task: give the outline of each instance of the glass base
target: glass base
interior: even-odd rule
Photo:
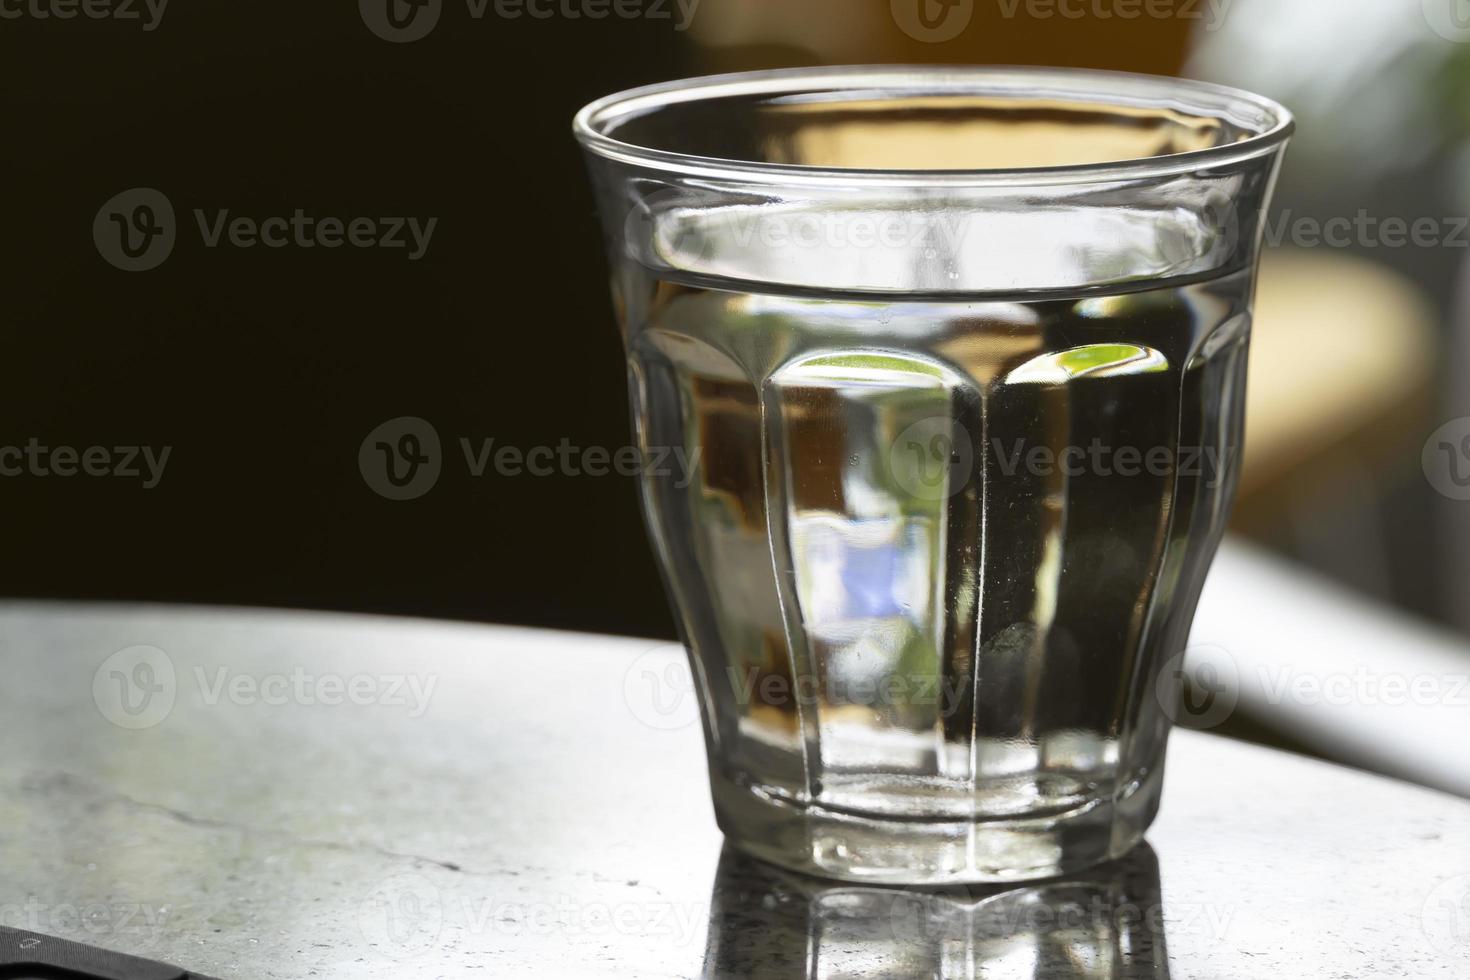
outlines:
[[[1122,856],[1140,842],[1158,810],[1162,780],[1157,768],[1124,797],[1099,797],[1058,812],[1007,819],[928,821],[833,810],[819,805],[800,805],[737,783],[719,772],[712,773],[712,788],[718,823],[729,841],[752,856],[795,871],[847,881],[894,885],[997,884],[1029,881],[1074,873]]]

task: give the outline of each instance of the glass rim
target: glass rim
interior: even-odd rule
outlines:
[[[885,65],[881,66],[822,66],[710,75],[643,86],[611,94],[587,104],[574,116],[573,133],[585,149],[601,157],[676,176],[782,185],[960,187],[1062,184],[1166,176],[1245,161],[1270,154],[1290,138],[1296,126],[1291,112],[1276,101],[1245,90],[1199,80],[1094,69],[1003,66]],[[870,92],[880,96],[906,90],[920,95],[974,94],[1022,99],[1048,95],[1067,96],[1100,107],[1112,106],[1180,111],[1204,118],[1231,122],[1253,134],[1242,140],[1184,152],[1103,162],[1031,167],[917,170],[844,168],[769,163],[680,153],[623,141],[607,133],[619,121],[683,104],[741,95],[831,96],[834,103],[847,94]]]

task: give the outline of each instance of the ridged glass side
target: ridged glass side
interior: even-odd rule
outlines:
[[[835,820],[920,821],[970,826],[1091,816],[1105,836],[1114,811],[1157,772],[1167,725],[1153,686],[1162,661],[1183,647],[1195,598],[1224,525],[1241,435],[1241,398],[1249,329],[1247,275],[1239,274],[1131,291],[1006,301],[865,300],[752,293],[648,278],[627,322],[637,425],[646,449],[678,446],[698,462],[691,472],[649,476],[644,499],[704,695],[716,777],[771,805]],[[809,820],[804,844],[819,864],[847,859],[824,844],[821,820]],[[949,861],[984,866],[986,845],[970,838]]]

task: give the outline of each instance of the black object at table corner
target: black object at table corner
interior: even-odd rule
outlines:
[[[211,980],[203,975],[191,973],[179,967],[101,949],[70,941],[22,930],[0,927],[0,980]]]

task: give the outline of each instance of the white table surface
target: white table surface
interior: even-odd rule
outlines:
[[[1470,952],[1470,804],[1435,792],[1202,734],[1175,734],[1161,818],[1128,868],[1103,871],[1066,894],[1044,888],[924,899],[944,930],[896,930],[913,895],[788,878],[722,853],[707,796],[700,732],[682,709],[651,713],[629,671],[680,662],[667,644],[553,632],[338,615],[149,607],[0,605],[5,750],[0,768],[0,922],[175,963],[222,980],[266,978],[835,976],[900,975],[920,962],[927,975],[1029,976],[1064,953],[1073,975],[1197,978],[1463,977]],[[1095,891],[1161,910],[1162,932],[1105,926],[1063,934],[1026,918],[1000,931],[974,924],[984,910],[1055,907]],[[124,711],[113,670],[156,690]],[[141,644],[153,676],[135,674]]]

